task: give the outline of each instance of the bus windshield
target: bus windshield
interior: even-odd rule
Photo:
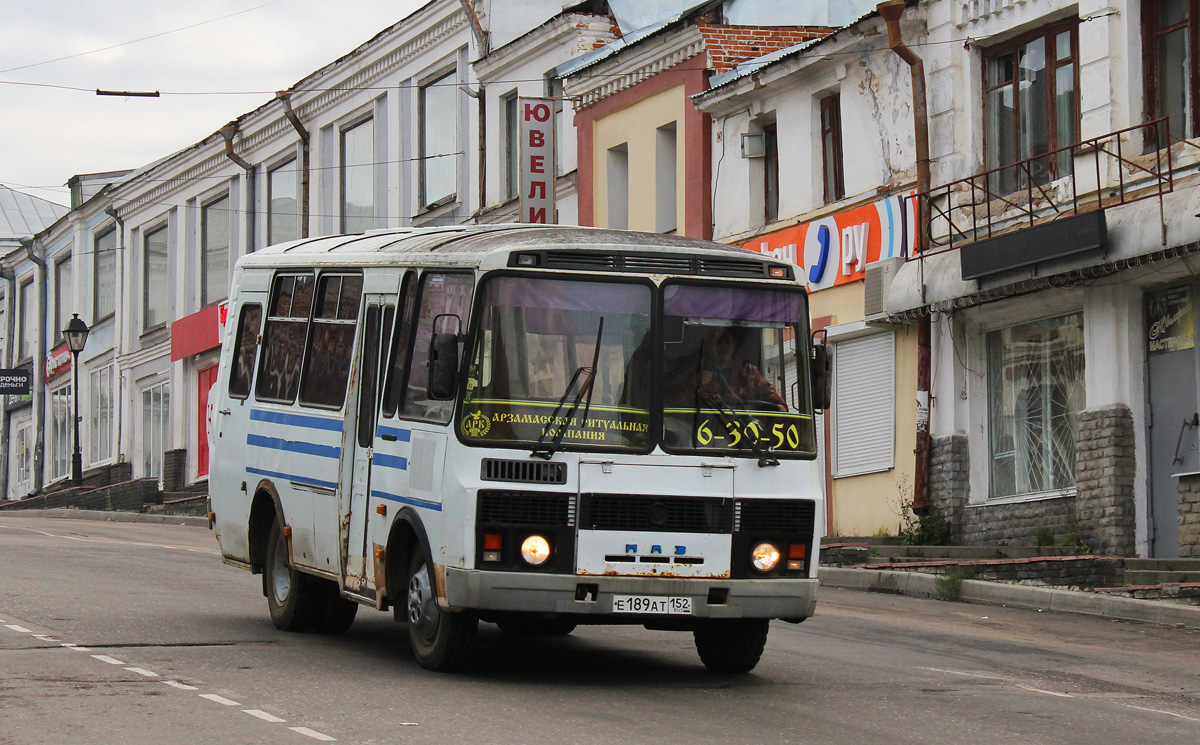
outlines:
[[[668,284],[663,287],[664,380],[663,447],[670,451],[716,451],[758,456],[762,462],[784,456],[815,453],[815,434],[807,372],[807,331],[802,325],[806,316],[802,291],[724,285]]]
[[[502,275],[488,280],[481,290],[481,313],[469,369],[460,427],[467,440],[523,444],[545,455],[562,445],[647,450],[650,446],[652,284],[632,281],[596,281]]]

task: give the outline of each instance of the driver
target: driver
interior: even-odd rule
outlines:
[[[788,411],[788,405],[754,364],[747,360],[738,365],[733,363],[733,358],[738,346],[738,341],[732,327],[723,327],[703,344],[698,393],[703,399],[704,394],[717,396],[728,405],[743,407],[749,401],[760,402],[762,406],[770,406],[780,411]]]

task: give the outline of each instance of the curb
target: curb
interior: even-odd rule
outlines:
[[[208,528],[209,524],[207,517],[189,516],[180,516],[156,514],[75,509],[71,508],[52,508],[43,510],[0,510],[0,517],[29,517],[75,519],[116,522],[179,525]]]
[[[1083,614],[1119,620],[1200,629],[1200,607],[1128,598],[1111,597],[1099,594],[1043,587],[971,580],[962,580],[960,600],[964,602],[1024,608],[1055,612]],[[819,567],[818,578],[821,586],[833,588],[930,598],[936,598],[936,575],[899,571]]]

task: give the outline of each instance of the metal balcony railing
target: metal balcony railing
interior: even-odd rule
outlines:
[[[933,255],[1014,230],[1025,228],[1053,219],[1157,197],[1162,218],[1163,196],[1173,190],[1171,148],[1156,145],[1180,141],[1169,133],[1165,117],[1089,139],[933,188],[917,195],[921,227],[928,239],[926,255]]]

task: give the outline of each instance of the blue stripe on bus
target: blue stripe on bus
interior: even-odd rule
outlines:
[[[409,442],[411,437],[411,430],[381,426],[377,426],[376,437],[381,437],[388,435],[395,437],[397,441],[405,442]]]
[[[383,454],[376,452],[373,457],[373,463],[378,466],[400,470],[407,470],[407,459],[403,457],[391,455]]]
[[[343,432],[343,421],[321,417],[263,410],[259,409],[252,409],[250,415],[251,421],[261,421],[271,423],[291,425],[314,429],[339,432]]]
[[[292,441],[252,434],[248,434],[246,443],[251,446],[294,452],[311,455],[335,459],[340,459],[341,449],[337,447],[304,442]]]
[[[326,488],[331,490],[336,489],[337,485],[335,482],[330,482],[308,477],[260,469],[251,467],[247,467],[247,472],[258,475],[284,479],[297,482]]]
[[[407,497],[400,496],[385,492],[374,490],[370,493],[375,497],[388,500],[425,508],[441,512],[443,507],[440,504],[423,500]]]

